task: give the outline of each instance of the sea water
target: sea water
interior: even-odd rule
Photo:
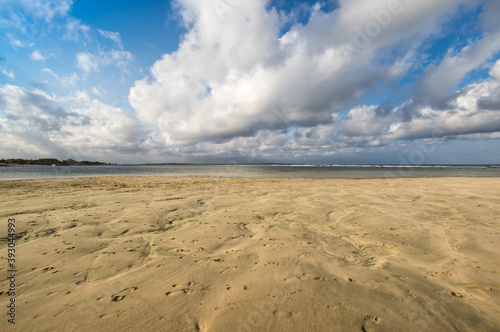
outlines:
[[[249,165],[124,165],[102,166],[63,166],[47,167],[43,166],[19,167],[0,167],[0,180],[89,177],[104,176],[154,176],[187,177],[199,176],[204,177],[235,177],[258,178],[296,178],[329,179],[341,178],[347,179],[384,178],[420,177],[500,177],[500,165],[441,165],[427,166],[371,165]]]

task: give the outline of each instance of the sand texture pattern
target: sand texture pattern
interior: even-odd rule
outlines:
[[[384,179],[347,180],[183,178],[149,177],[107,177],[53,180],[0,181],[1,259],[0,306],[4,308],[0,324],[1,331],[485,331],[500,331],[500,179],[482,178]],[[17,219],[17,314],[15,327],[7,322],[7,243],[5,239],[8,217]]]

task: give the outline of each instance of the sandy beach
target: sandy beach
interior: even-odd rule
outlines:
[[[500,331],[500,178],[433,178],[342,180],[132,177],[93,178],[9,181],[0,181],[1,259],[0,305],[3,309],[0,331],[14,331]],[[16,219],[16,325],[8,323],[9,287],[7,257],[7,220]]]

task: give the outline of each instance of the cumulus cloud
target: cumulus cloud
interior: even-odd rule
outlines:
[[[341,135],[346,138],[356,137],[361,138],[365,141],[381,140],[399,140],[428,139],[473,134],[500,132],[500,83],[498,79],[491,78],[481,83],[473,83],[463,88],[447,99],[445,108],[441,108],[417,104],[418,115],[407,121],[402,111],[407,105],[383,110],[376,106],[365,106],[352,109],[342,123]]]
[[[476,43],[472,43],[463,48],[455,54],[451,49],[446,56],[437,67],[432,67],[427,70],[427,74],[421,83],[418,97],[422,102],[426,102],[444,107],[446,100],[446,96],[450,89],[454,89],[461,79],[469,72],[477,68],[493,55],[500,49],[500,33],[498,33],[488,35]]]
[[[342,142],[369,142],[373,145],[380,145],[380,139],[402,139],[409,133],[425,132],[429,130],[424,124],[406,123],[408,109],[417,110],[425,120],[430,116],[419,100],[420,94],[433,101],[430,107],[434,110],[438,100],[444,100],[442,107],[455,107],[447,95],[467,73],[481,65],[500,48],[499,37],[492,33],[456,52],[451,50],[438,66],[428,69],[416,96],[400,107],[358,106],[363,93],[381,82],[391,83],[403,76],[416,60],[416,50],[427,38],[439,36],[441,24],[450,20],[456,10],[467,10],[476,8],[478,1],[447,0],[443,1],[374,1],[370,0],[340,1],[339,7],[330,12],[324,12],[318,4],[314,7],[306,24],[295,23],[284,33],[280,30],[284,23],[282,16],[264,0],[238,2],[221,8],[210,2],[199,0],[179,0],[180,14],[188,30],[177,51],[165,55],[152,66],[151,77],[136,82],[130,92],[129,99],[140,120],[155,127],[154,138],[167,145],[195,146],[204,142],[224,143],[233,141],[239,137],[258,137],[260,132],[270,131],[275,133],[288,128],[303,128],[312,132],[317,128],[331,128],[339,111],[351,110],[342,123]],[[493,130],[494,126],[481,128],[482,120],[474,119],[474,126],[457,129],[453,134],[482,130]],[[475,110],[469,109],[455,116],[471,118]],[[445,128],[451,126],[457,119],[452,117],[442,123]],[[308,140],[302,138],[289,146],[300,146]],[[339,140],[331,133],[323,139]],[[386,48],[390,46],[394,55],[387,55]],[[452,108],[444,117],[458,112]],[[480,98],[477,91],[470,98]],[[432,127],[432,121],[425,122]]]
[[[42,61],[46,59],[46,57],[41,54],[39,50],[34,50],[30,56],[32,60],[37,61]]]
[[[135,116],[92,99],[84,93],[77,93],[73,99],[81,103],[69,109],[65,106],[64,100],[58,100],[50,97],[41,92],[32,92],[20,87],[9,85],[0,85],[0,107],[7,116],[0,119],[0,149],[7,154],[17,151],[29,151],[31,156],[45,156],[50,155],[65,158],[72,156],[80,158],[87,158],[91,156],[99,156],[104,157],[112,151],[125,154],[137,152],[141,149],[140,144],[143,140],[142,135],[144,135],[142,126],[137,123]]]
[[[493,67],[490,72],[490,75],[494,77],[498,80],[500,80],[500,60],[498,60],[493,66]]]

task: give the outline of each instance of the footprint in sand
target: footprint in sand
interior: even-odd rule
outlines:
[[[328,281],[328,279],[323,277],[315,277],[314,280],[319,281]]]
[[[379,317],[372,315],[366,315],[364,319],[364,323],[362,327],[362,331],[364,332],[368,332],[373,330],[373,325],[379,324],[381,320]]]
[[[237,266],[231,266],[233,267],[229,267],[221,271],[220,274],[223,274],[231,270],[234,270],[238,268]]]
[[[111,301],[113,302],[117,302],[121,301],[126,297],[125,295],[121,296],[119,295],[115,295],[117,296],[113,296]]]
[[[111,295],[111,301],[114,302],[118,302],[124,300],[126,296],[125,294],[127,294],[138,289],[138,287],[129,287],[131,288],[127,288],[118,293]]]
[[[241,309],[241,306],[238,304],[234,303],[230,303],[222,307],[217,307],[216,306],[215,311],[220,311],[226,309],[237,310]]]
[[[300,312],[292,311],[291,311],[287,313],[282,311],[276,310],[278,311],[274,311],[273,314],[274,315],[278,317],[296,318],[302,314]]]
[[[451,291],[450,293],[449,291],[449,294],[455,297],[462,298],[466,297],[465,296],[465,294],[457,292],[455,292]]]
[[[307,273],[303,273],[301,276],[297,276],[297,279],[301,280],[305,280],[313,276]]]

